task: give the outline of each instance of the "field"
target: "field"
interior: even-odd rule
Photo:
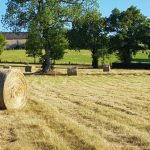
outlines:
[[[17,111],[0,111],[0,117],[1,122],[0,127],[0,149],[5,150],[74,150],[146,150],[150,150],[150,80],[150,76],[142,73],[144,71],[132,71],[135,73],[131,75],[92,75],[94,76],[83,74],[76,77],[60,76],[26,76],[28,87],[28,104],[23,110]],[[87,71],[94,74],[97,70],[92,71],[87,69]]]
[[[91,64],[92,60],[91,59],[91,55],[90,51],[86,50],[77,51],[71,50],[67,50],[64,52],[66,52],[63,59],[56,61],[56,64],[68,64],[69,62],[73,64]],[[5,50],[0,57],[1,62],[18,62],[18,63],[22,62],[33,63],[34,61],[35,60],[31,57],[27,57],[25,50]],[[139,62],[144,63],[150,63],[150,59],[148,59],[148,53],[150,53],[150,50],[147,50],[147,54],[141,52],[137,53],[137,55],[133,57],[133,62],[135,63]],[[117,62],[119,61],[115,55],[111,55],[109,59],[106,60],[107,63]],[[102,63],[101,58],[99,61],[100,65]],[[37,58],[37,62],[39,62],[39,58]]]

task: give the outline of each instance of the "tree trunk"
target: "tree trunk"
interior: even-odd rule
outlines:
[[[34,56],[34,65],[36,62],[36,56]]]
[[[131,62],[132,58],[132,54],[130,50],[122,50],[121,54],[120,52],[121,61],[126,64],[132,63]]]
[[[98,68],[98,65],[99,57],[98,57],[96,49],[93,49],[92,52],[92,64],[93,68]]]
[[[47,47],[45,50],[45,55],[44,60],[42,66],[42,70],[45,74],[46,73],[49,71],[51,63],[50,65],[50,51]]]
[[[102,66],[106,65],[105,64],[105,54],[103,52],[102,57]]]
[[[98,58],[97,57],[93,57],[92,64],[93,68],[98,68]]]

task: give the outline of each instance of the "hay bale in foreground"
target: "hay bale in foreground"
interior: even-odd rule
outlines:
[[[110,70],[110,66],[108,65],[104,65],[103,68],[103,72],[109,72]]]
[[[32,72],[32,66],[27,65],[26,67],[25,65],[25,72]]]
[[[4,65],[3,68],[6,69],[11,69],[11,66],[7,65]]]
[[[27,86],[26,81],[24,76],[20,71],[16,69],[12,70],[8,69],[0,69],[0,109],[21,109],[26,103]]]
[[[68,76],[77,76],[77,68],[75,67],[71,68],[67,68],[67,72]]]

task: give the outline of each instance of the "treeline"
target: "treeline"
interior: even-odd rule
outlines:
[[[9,0],[7,3],[7,8],[5,16],[3,16],[3,23],[14,31],[19,31],[22,29],[26,29],[29,33],[28,40],[26,44],[27,54],[30,56],[35,57],[40,56],[42,65],[43,72],[47,72],[51,66],[53,60],[56,60],[62,58],[64,54],[64,50],[67,48],[76,49],[90,49],[92,56],[92,64],[93,68],[98,68],[98,61],[101,56],[103,60],[103,64],[105,64],[105,58],[109,56],[114,51],[122,62],[127,64],[131,63],[132,55],[138,51],[148,49],[150,46],[150,20],[143,15],[137,8],[132,6],[125,11],[121,11],[117,9],[114,9],[109,17],[102,17],[101,13],[98,10],[98,6],[96,0],[64,0],[57,1],[51,0],[37,0],[39,1],[31,0]],[[41,52],[44,48],[45,53]]]
[[[126,10],[121,12],[120,10],[115,8],[112,12],[110,16],[106,18],[102,17],[102,16],[99,12],[95,10],[89,11],[81,16],[80,18],[73,21],[73,25],[71,30],[69,32],[68,30],[68,35],[70,43],[71,48],[78,49],[76,48],[83,49],[90,49],[92,54],[92,65],[94,68],[98,68],[98,63],[99,57],[103,57],[103,63],[105,63],[105,57],[114,52],[115,52],[122,63],[127,64],[131,63],[132,57],[134,55],[140,50],[144,50],[149,49],[150,45],[150,20],[146,17],[135,7],[132,6]]]

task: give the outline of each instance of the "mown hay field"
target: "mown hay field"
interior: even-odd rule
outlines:
[[[0,149],[5,150],[113,150],[150,150],[150,75],[139,74],[142,71],[138,71],[138,74],[129,75],[87,75],[85,74],[72,77],[64,76],[39,76],[37,75],[25,76],[28,84],[28,102],[26,106],[23,110],[15,111],[0,111]]]

